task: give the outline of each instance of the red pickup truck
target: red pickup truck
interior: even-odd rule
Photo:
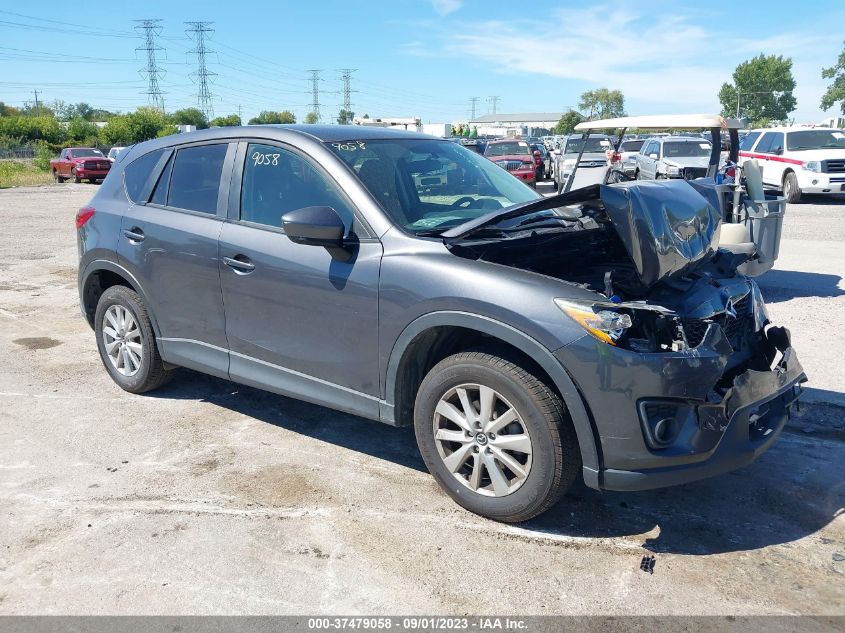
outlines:
[[[112,163],[98,150],[94,148],[67,148],[62,150],[59,158],[50,161],[50,169],[56,182],[63,182],[72,177],[76,183],[86,180],[93,183],[97,180],[102,181],[108,173]]]

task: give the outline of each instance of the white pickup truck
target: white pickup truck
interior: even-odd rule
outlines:
[[[740,143],[739,160],[756,159],[761,169],[764,187],[782,190],[788,203],[797,203],[803,193],[824,194],[845,192],[845,130],[824,128],[784,127],[754,130],[747,134]]]

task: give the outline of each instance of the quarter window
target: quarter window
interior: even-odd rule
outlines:
[[[178,149],[172,169],[167,206],[216,215],[218,194],[223,164],[227,149],[227,144],[213,144]]]
[[[290,211],[311,206],[329,206],[336,211],[344,223],[348,234],[353,225],[354,213],[333,181],[300,156],[277,146],[258,144],[248,144],[245,160],[241,204],[241,220],[274,227],[281,228],[281,216]]]
[[[141,200],[141,196],[145,185],[152,171],[165,151],[161,149],[144,154],[127,165],[124,171],[124,181],[127,195],[134,203],[145,203],[147,200]]]
[[[168,160],[166,165],[159,177],[151,198],[150,201],[153,204],[162,205],[162,206],[166,205],[168,188],[173,165],[173,157],[171,156]]]

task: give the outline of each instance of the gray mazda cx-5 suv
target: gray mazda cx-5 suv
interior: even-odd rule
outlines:
[[[593,186],[546,199],[481,156],[447,140],[381,128],[307,125],[222,128],[157,139],[125,149],[91,202],[77,212],[80,308],[93,329],[104,366],[119,387],[136,394],[160,387],[177,367],[185,367],[394,425],[414,425],[421,456],[442,488],[466,509],[500,521],[525,521],[552,506],[580,474],[589,487],[611,490],[637,490],[677,484],[721,473],[752,461],[775,441],[806,379],[785,330],[770,324],[758,286],[735,269],[753,254],[721,251],[715,185],[702,181],[631,182]]]

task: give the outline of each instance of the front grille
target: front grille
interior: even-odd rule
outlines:
[[[85,161],[83,167],[84,169],[89,170],[109,170],[111,163],[107,161],[102,162],[98,161]]]
[[[496,164],[500,167],[509,171],[515,171],[521,168],[523,162],[515,160],[507,160],[505,161],[496,161]]]
[[[730,344],[735,350],[739,348],[742,338],[753,329],[753,316],[751,311],[751,292],[734,304],[735,318],[724,313],[717,315],[708,319],[684,318],[682,322],[689,347],[697,347],[702,341],[710,323],[715,323],[721,326]]]
[[[823,171],[826,173],[845,173],[845,159],[839,159],[837,160],[831,160],[823,161]]]
[[[706,177],[707,173],[707,168],[695,168],[689,167],[683,169],[683,177],[688,180]]]

